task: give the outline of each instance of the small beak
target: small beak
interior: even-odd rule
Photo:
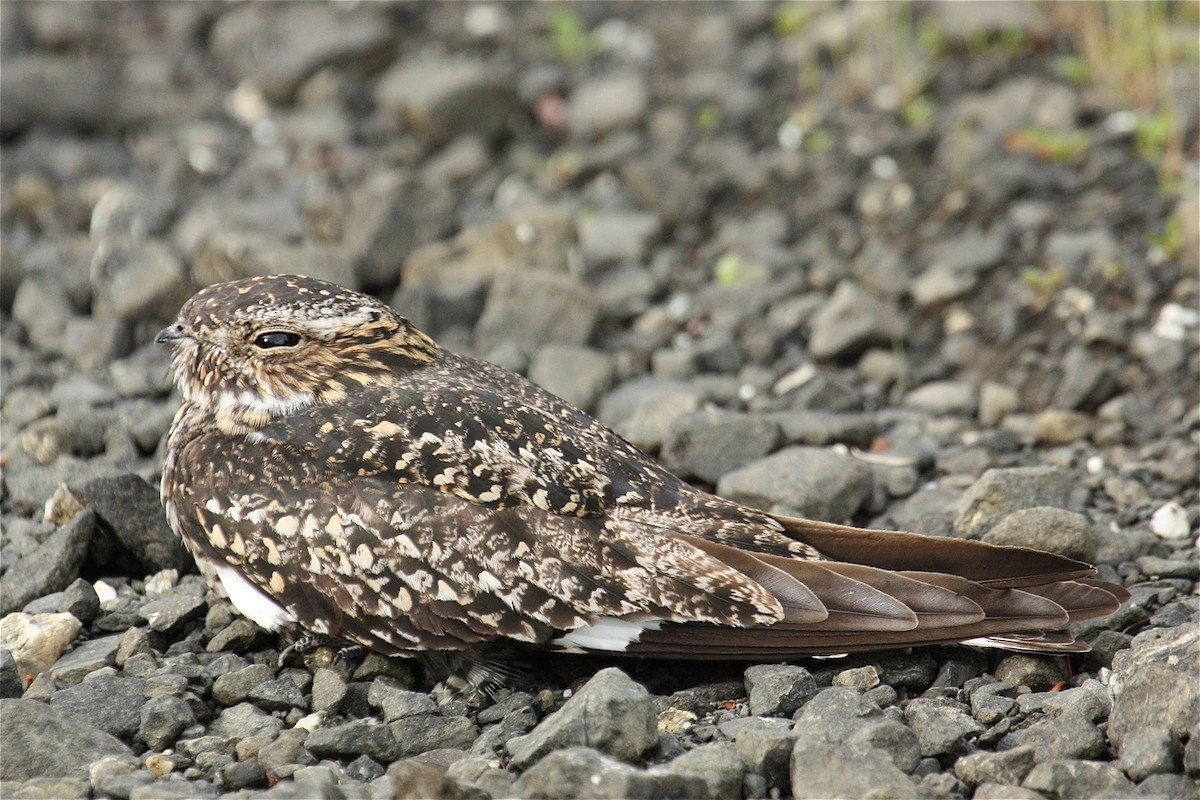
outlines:
[[[155,337],[155,342],[159,344],[169,344],[186,337],[187,335],[182,325],[178,323],[176,323],[161,330]]]

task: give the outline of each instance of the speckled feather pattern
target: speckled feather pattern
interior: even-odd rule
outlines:
[[[777,636],[798,619],[840,631],[835,594],[850,596],[851,613],[890,619],[892,628],[917,628],[921,615],[875,586],[911,583],[928,598],[948,591],[917,579],[848,577],[803,534],[805,522],[778,518],[700,492],[682,482],[596,421],[526,380],[492,365],[445,351],[378,300],[312,279],[279,275],[215,285],[197,294],[159,338],[173,345],[173,367],[184,397],[169,434],[161,492],[169,519],[207,575],[228,564],[306,630],[387,653],[458,649],[497,640],[586,650],[565,634],[608,620],[656,631],[663,643],[643,647],[650,654],[678,654],[690,629],[729,628],[773,633],[757,646],[781,647]],[[791,653],[836,644],[836,637],[792,645]],[[283,347],[258,344],[263,333],[289,336]],[[986,617],[975,601],[964,600],[973,621]],[[955,630],[957,639],[978,633]]]

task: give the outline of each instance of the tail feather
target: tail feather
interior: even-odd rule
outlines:
[[[1090,565],[1057,555],[1021,548],[993,546],[979,542],[883,531],[868,531],[806,520],[778,518],[790,536],[810,546],[828,560],[804,560],[772,552],[744,550],[692,536],[685,537],[708,554],[752,578],[778,598],[785,612],[778,623],[748,627],[733,627],[687,622],[668,622],[647,628],[623,647],[626,654],[691,659],[751,659],[774,660],[956,642],[1030,652],[1063,653],[1087,651],[1087,645],[1076,640],[1067,627],[1070,623],[1109,615],[1130,597],[1123,587],[1090,577],[1096,573]]]

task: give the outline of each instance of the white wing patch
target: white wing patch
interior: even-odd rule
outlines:
[[[552,644],[568,647],[615,652],[624,652],[629,644],[639,641],[642,632],[648,630],[659,630],[664,620],[657,618],[649,618],[634,620],[615,617],[601,617],[591,623],[580,626],[551,641]]]
[[[275,631],[287,624],[296,623],[296,618],[234,568],[225,564],[215,564],[214,567],[231,602],[240,613],[266,630]]]

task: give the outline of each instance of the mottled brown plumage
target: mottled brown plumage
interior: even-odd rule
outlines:
[[[210,580],[222,582],[238,609],[269,629],[289,626],[390,654],[459,649],[505,640],[572,651],[605,651],[666,657],[775,659],[940,642],[977,641],[1015,649],[1065,651],[1081,649],[1066,629],[1067,622],[1111,613],[1128,595],[1120,586],[1091,580],[1091,566],[1047,553],[914,534],[873,531],[770,515],[702,492],[682,482],[592,418],[527,381],[492,364],[448,353],[376,299],[309,278],[280,276],[221,283],[196,294],[158,339],[173,345],[173,365],[184,399],[169,435],[161,492],[168,517]]]

